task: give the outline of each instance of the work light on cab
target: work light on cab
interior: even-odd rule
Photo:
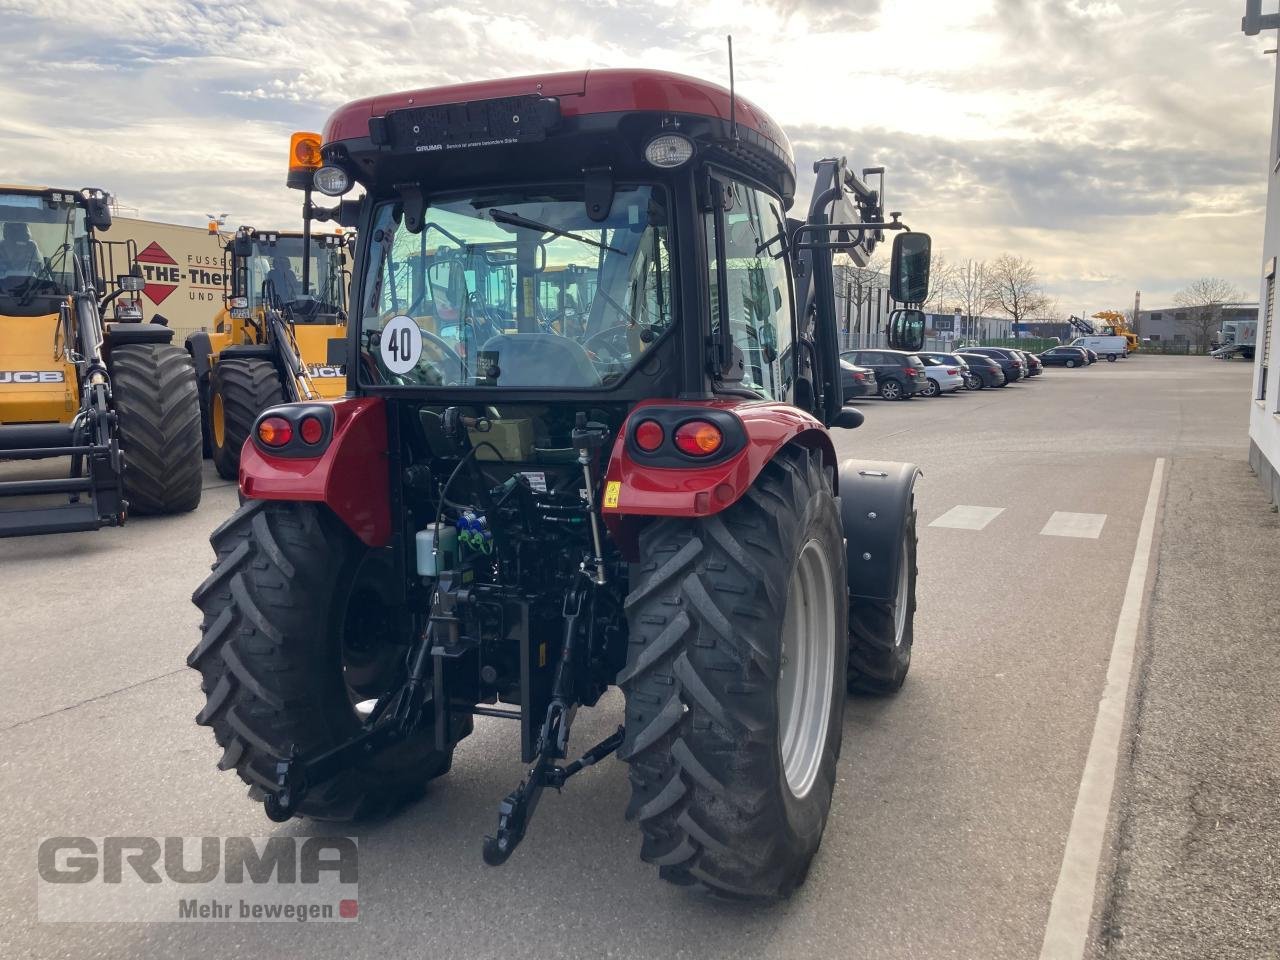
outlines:
[[[673,437],[676,447],[684,453],[693,456],[708,456],[719,450],[723,443],[723,435],[719,427],[706,421],[694,420],[681,425],[675,432]]]
[[[298,132],[291,135],[287,184],[290,188],[303,189],[310,187],[315,171],[322,166],[321,147],[322,140],[320,134],[309,132]]]
[[[349,191],[352,185],[351,178],[344,169],[332,166],[323,166],[315,171],[313,182],[316,190],[328,196],[335,197],[341,196]]]
[[[289,443],[293,435],[293,429],[289,422],[282,417],[273,416],[262,419],[257,428],[257,435],[260,442],[269,447],[283,447]]]
[[[694,153],[694,145],[688,138],[677,134],[664,134],[656,137],[647,144],[644,151],[645,160],[653,166],[665,169],[679,167],[691,159]]]

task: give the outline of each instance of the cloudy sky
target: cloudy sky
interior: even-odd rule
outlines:
[[[738,89],[767,109],[791,134],[802,174],[817,156],[843,153],[854,166],[887,165],[887,200],[952,260],[1014,252],[1034,260],[1063,312],[1131,306],[1134,289],[1142,289],[1144,306],[1162,306],[1186,281],[1205,274],[1227,277],[1256,298],[1273,82],[1275,35],[1247,39],[1239,30],[1245,0],[653,0],[523,0],[519,3],[349,2],[341,0],[200,3],[171,0],[0,0],[0,181],[104,186],[145,218],[200,224],[208,212],[229,212],[229,223],[296,223],[299,196],[283,187],[288,133],[319,128],[330,109],[350,98],[420,86],[568,68],[651,65],[725,81],[724,34],[734,33]]]

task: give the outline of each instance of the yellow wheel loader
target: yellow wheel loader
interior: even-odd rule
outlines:
[[[221,476],[232,481],[237,478],[240,452],[259,412],[275,403],[342,396],[346,385],[344,367],[327,362],[330,340],[346,345],[346,236],[340,233],[314,235],[241,227],[225,245],[223,272],[231,284],[211,332],[200,331],[185,341],[197,369],[203,418],[205,450]]]
[[[202,496],[199,409],[193,365],[159,315],[146,323],[134,295],[144,286],[132,244],[111,244],[95,236],[111,225],[109,197],[103,190],[0,186],[0,537],[84,530],[123,523],[128,514],[176,513],[195,509]],[[68,458],[66,477],[35,477],[17,462]],[[118,260],[123,260],[124,274],[112,274]]]

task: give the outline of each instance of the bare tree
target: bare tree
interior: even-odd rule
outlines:
[[[837,296],[847,298],[847,308],[844,316],[840,318],[843,343],[852,343],[854,334],[865,330],[870,331],[872,309],[879,291],[887,287],[888,279],[884,271],[887,261],[882,254],[874,254],[865,266],[859,266],[848,260],[842,266],[841,275],[837,273],[837,283],[842,285],[843,289],[837,289]]]
[[[974,319],[981,316],[992,306],[987,262],[970,258],[954,268],[951,284],[951,301],[961,312],[963,329],[956,331],[957,337],[963,337],[967,332],[971,336],[976,336]]]
[[[1220,321],[1220,309],[1223,304],[1241,300],[1243,295],[1239,288],[1226,279],[1215,277],[1202,277],[1190,283],[1175,295],[1174,300],[1177,305],[1187,309],[1187,317],[1181,323],[1189,330],[1197,345],[1205,346],[1210,343]]]
[[[930,268],[930,281],[929,294],[921,305],[924,310],[931,313],[944,312],[946,305],[952,301],[955,268],[941,252],[932,254]]]
[[[988,266],[989,289],[991,304],[1009,317],[1016,325],[1036,315],[1044,309],[1048,302],[1033,262],[1011,254],[1003,254]]]

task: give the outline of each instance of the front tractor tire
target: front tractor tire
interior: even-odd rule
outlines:
[[[241,451],[257,417],[267,407],[285,402],[284,389],[274,363],[266,358],[223,359],[215,364],[210,375],[209,392],[209,432],[211,456],[219,477],[236,482]]]
[[[913,642],[914,615],[916,608],[917,554],[916,513],[913,500],[902,531],[892,597],[888,600],[850,599],[848,617],[849,642],[847,686],[850,693],[891,694],[902,688],[910,666]]]
[[[125,343],[111,349],[109,362],[113,403],[125,462],[124,493],[131,514],[146,515],[183,513],[195,509],[200,503],[202,488],[202,466],[200,412],[195,370],[188,352],[179,347],[161,343]]]
[[[630,635],[627,662],[618,680],[626,699],[626,734],[619,756],[629,764],[632,795],[627,817],[638,820],[643,836],[641,858],[658,866],[661,877],[680,885],[698,884],[727,897],[771,900],[786,897],[803,881],[820,841],[829,812],[841,743],[847,649],[845,555],[840,519],[829,476],[817,452],[789,447],[766,467],[742,499],[720,514],[702,519],[660,519],[645,529],[640,538],[641,561],[631,568],[632,591],[626,602]]]
[[[274,787],[277,764],[291,757],[311,755],[338,745],[360,729],[369,702],[403,682],[409,638],[395,627],[392,566],[384,552],[368,549],[321,504],[249,501],[211,535],[217,558],[211,574],[191,598],[203,614],[200,640],[186,663],[200,672],[207,701],[195,720],[211,728],[222,751],[219,769],[233,768],[250,787],[250,798],[262,801]],[[428,781],[449,771],[453,752],[434,750],[434,730],[427,722],[403,741],[307,790],[294,812],[315,819],[338,821],[383,816],[421,795]],[[471,726],[469,717],[459,731],[465,737]]]

